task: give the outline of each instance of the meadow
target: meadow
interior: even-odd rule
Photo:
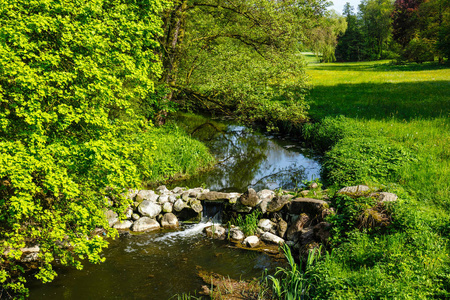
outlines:
[[[364,212],[365,204],[358,200],[332,199],[338,208],[338,213],[344,212],[351,215],[344,218],[329,219],[334,225],[334,237],[329,246],[330,252],[314,266],[315,283],[310,296],[316,299],[427,299],[450,297],[450,264],[448,239],[450,228],[450,67],[432,63],[395,65],[388,61],[318,64],[311,55],[305,55],[309,63],[306,72],[310,77],[313,87],[309,97],[311,123],[303,127],[303,134],[310,144],[323,153],[323,180],[332,190],[347,185],[364,184],[399,194],[399,199],[395,205],[387,209],[392,217],[391,225],[381,230],[375,228],[355,229],[355,220]]]

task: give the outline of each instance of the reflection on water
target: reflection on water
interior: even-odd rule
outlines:
[[[302,181],[315,179],[319,177],[320,165],[307,149],[302,149],[296,141],[261,134],[245,127],[232,124],[220,123],[190,115],[180,115],[178,119],[179,124],[194,137],[206,143],[220,163],[211,171],[181,182],[174,182],[172,186],[180,185],[184,186],[195,187],[204,185],[211,190],[230,192],[242,192],[251,187],[258,191],[264,189],[291,189],[302,186]]]
[[[182,231],[149,233],[120,238],[112,242],[110,246],[105,252],[106,261],[99,265],[86,265],[84,270],[78,271],[60,267],[57,271],[59,275],[53,282],[45,285],[35,281],[31,283],[30,294],[30,299],[159,299],[168,299],[177,294],[199,291],[203,283],[197,274],[199,268],[211,272],[215,272],[234,279],[246,279],[259,278],[266,267],[273,271],[277,265],[268,255],[228,247],[226,242],[207,239],[200,233],[207,224],[198,224],[184,227]]]

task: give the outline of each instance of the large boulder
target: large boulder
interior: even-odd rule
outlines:
[[[138,210],[141,215],[151,217],[149,218],[154,218],[160,214],[162,210],[161,206],[158,204],[154,202],[148,200],[144,200],[138,207]]]
[[[141,217],[141,218],[134,222],[134,223],[131,229],[133,231],[140,232],[145,231],[156,230],[160,228],[160,224],[154,219],[152,219],[148,217]]]
[[[248,236],[248,237],[244,239],[243,244],[247,246],[248,247],[253,248],[258,246],[260,242],[259,238],[256,236]]]
[[[165,213],[161,220],[161,224],[163,228],[175,228],[179,226],[179,223],[177,217],[172,213]]]
[[[396,194],[387,192],[380,192],[376,193],[373,193],[369,195],[372,197],[376,197],[380,203],[387,202],[394,202],[398,200],[398,196]]]
[[[276,235],[269,232],[264,232],[266,233],[262,234],[261,238],[264,242],[276,244],[283,244],[285,240]]]
[[[261,201],[257,195],[256,191],[254,189],[250,188],[244,193],[243,193],[239,199],[242,205],[248,206],[250,207],[254,207],[260,203]]]
[[[322,216],[322,212],[323,210],[328,208],[329,206],[329,202],[322,200],[307,198],[297,198],[292,200],[289,204],[289,213],[294,215],[298,215],[304,213],[305,213],[313,217],[319,216],[321,217]]]
[[[133,222],[129,220],[123,220],[125,221],[120,221],[116,222],[113,226],[113,228],[120,230],[125,230],[130,229],[130,228],[133,224]]]
[[[225,200],[229,200],[231,197],[229,193],[225,193],[219,192],[212,191],[204,193],[203,193],[199,195],[198,199],[200,200],[215,201]]]

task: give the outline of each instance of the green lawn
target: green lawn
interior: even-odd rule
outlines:
[[[396,66],[387,61],[348,63],[319,64],[308,54],[309,64],[306,71],[311,78],[313,89],[309,96],[310,114],[315,124],[304,126],[304,135],[315,146],[325,152],[323,180],[333,187],[364,183],[398,193],[400,200],[392,210],[393,224],[385,231],[371,231],[350,230],[344,226],[335,226],[336,234],[342,238],[328,258],[317,264],[315,273],[320,276],[313,296],[318,299],[429,299],[450,297],[450,265],[448,239],[450,230],[450,67],[433,64],[411,64]]]

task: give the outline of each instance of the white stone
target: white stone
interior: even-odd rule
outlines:
[[[258,224],[258,227],[262,229],[265,232],[267,232],[274,229],[275,228],[275,224],[271,221],[268,219],[261,219]]]
[[[155,230],[160,228],[160,224],[155,220],[147,217],[142,217],[134,223],[131,229],[133,231],[141,232],[142,231]]]
[[[123,220],[125,221],[119,221],[113,225],[113,228],[120,230],[125,230],[130,228],[133,224],[133,222],[128,220]]]
[[[243,232],[239,229],[238,228],[234,228],[230,230],[231,234],[231,238],[234,240],[241,240],[245,238],[245,236]]]
[[[248,236],[248,237],[244,239],[243,244],[247,246],[248,247],[253,248],[259,245],[260,242],[258,237],[256,236]]]
[[[261,241],[262,240],[269,243],[280,244],[284,243],[284,239],[283,239],[276,235],[269,232],[265,232],[261,237]]]
[[[164,213],[171,213],[173,209],[173,204],[169,202],[167,202],[163,204],[163,208],[162,209]]]
[[[159,195],[158,202],[162,204],[168,202],[169,200],[169,196],[167,195],[161,195],[160,197]]]
[[[162,209],[160,205],[154,202],[147,200],[145,200],[139,205],[138,210],[141,215],[151,217],[149,218],[154,218],[158,215],[160,214]]]
[[[178,212],[182,210],[182,209],[186,207],[186,203],[184,202],[182,201],[184,200],[178,199],[175,203],[173,207],[174,210]]]

